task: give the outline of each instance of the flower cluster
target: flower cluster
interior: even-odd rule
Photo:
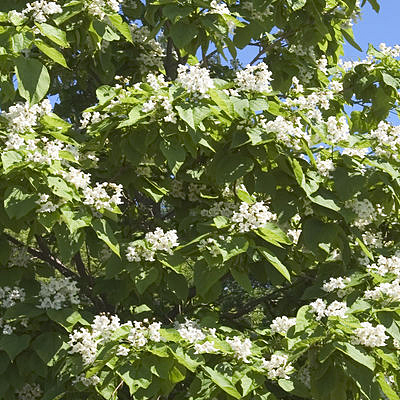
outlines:
[[[334,317],[347,318],[346,314],[349,310],[345,302],[334,301],[327,306],[326,302],[319,298],[315,301],[310,303],[311,311],[317,314],[316,320],[320,320],[324,317]]]
[[[97,315],[91,325],[91,329],[83,328],[73,331],[69,336],[69,340],[68,345],[71,347],[69,351],[70,355],[76,353],[80,354],[85,365],[89,365],[93,363],[96,358],[98,344],[103,344],[109,341],[113,333],[121,326],[118,317],[114,316],[108,317],[104,315]]]
[[[175,230],[170,230],[164,233],[163,229],[158,227],[154,232],[150,232],[146,233],[144,241],[138,241],[130,243],[127,249],[126,255],[127,259],[131,262],[135,261],[138,262],[143,259],[147,261],[155,261],[154,255],[158,251],[163,251],[172,254],[172,249],[180,244],[178,242],[178,237]]]
[[[40,103],[30,106],[28,102],[24,103],[17,103],[16,105],[10,106],[8,112],[4,112],[3,116],[7,119],[9,126],[9,130],[15,133],[22,133],[28,131],[32,131],[32,128],[37,125],[39,119],[44,115],[48,114],[52,112],[52,107],[50,102],[47,98]],[[13,136],[10,140],[14,142],[18,141],[17,136]],[[19,148],[16,143],[14,146],[9,146],[15,149],[15,145],[18,149]],[[21,137],[19,141],[23,140]],[[23,142],[19,145],[22,146]]]
[[[327,137],[329,141],[335,144],[344,141],[348,141],[350,134],[349,128],[346,117],[342,115],[338,120],[336,117],[330,116],[327,121]]]
[[[352,210],[357,216],[355,222],[354,220],[354,225],[360,228],[364,227],[372,223],[376,219],[377,215],[376,211],[372,203],[367,199],[360,200],[356,199],[346,201],[345,206],[352,209]]]
[[[82,383],[82,384],[87,387],[91,386],[95,386],[101,382],[101,380],[97,375],[93,375],[88,378],[84,375],[86,374],[80,374],[80,375],[74,378],[72,382],[73,386],[74,385],[78,383]]]
[[[99,19],[103,19],[105,17],[106,13],[118,13],[120,8],[120,4],[124,0],[88,0],[87,9],[89,14],[99,18]]]
[[[392,301],[400,301],[400,280],[399,278],[390,283],[386,282],[382,283],[378,286],[371,290],[365,291],[364,295],[367,299],[380,300],[383,298],[386,298]]]
[[[396,58],[400,57],[400,45],[397,45],[392,46],[394,47],[388,46],[384,43],[380,43],[379,46],[380,51],[384,54],[391,57]]]
[[[385,327],[379,323],[375,328],[371,323],[367,322],[362,322],[361,325],[363,327],[355,329],[355,335],[352,340],[352,344],[360,344],[369,347],[381,347],[386,345],[385,341],[389,338],[385,333]]]
[[[250,339],[247,338],[242,341],[239,336],[235,336],[231,339],[232,338],[226,338],[226,342],[230,345],[232,349],[235,353],[236,357],[246,363],[249,363],[248,357],[251,355],[251,348],[252,344],[250,340]]]
[[[273,354],[270,360],[268,361],[263,358],[262,361],[262,367],[267,370],[267,375],[269,379],[279,379],[277,378],[288,379],[290,374],[294,370],[293,366],[288,362],[288,356],[280,354]]]
[[[0,307],[4,308],[8,308],[13,306],[18,302],[23,302],[25,299],[26,294],[24,289],[20,287],[16,286],[12,287],[7,286],[3,287],[0,287]]]
[[[270,212],[268,206],[264,205],[263,201],[249,205],[248,203],[242,202],[239,207],[239,210],[233,213],[232,220],[236,225],[240,232],[246,232],[257,229],[263,226],[268,222],[275,220],[277,217],[275,213]]]
[[[73,167],[70,167],[68,172],[62,171],[62,175],[63,177],[66,181],[71,183],[79,189],[80,188],[85,189],[90,183],[91,178],[90,174],[85,173],[82,171]]]
[[[16,266],[19,267],[27,267],[31,259],[31,255],[28,252],[26,247],[19,247],[13,246],[11,249],[11,253],[9,258],[8,265],[10,267]]]
[[[50,15],[61,13],[63,11],[61,6],[55,1],[38,0],[31,3],[26,4],[25,9],[21,12],[22,16],[26,16],[30,14],[35,22],[40,23],[45,23]]]
[[[269,70],[267,65],[263,62],[253,66],[247,65],[245,69],[237,72],[235,81],[240,91],[262,92],[267,93],[272,91],[271,84],[272,79],[272,74]]]
[[[280,316],[282,317],[278,317],[273,320],[270,326],[271,330],[271,333],[279,333],[286,334],[290,327],[294,326],[296,323],[296,318],[289,318],[286,316]]]
[[[296,150],[301,150],[302,146],[302,139],[308,143],[311,139],[310,133],[306,131],[303,127],[301,123],[300,118],[297,118],[295,122],[288,120],[281,116],[277,116],[274,120],[269,121],[263,125],[264,129],[268,132],[276,133],[277,140],[287,146]]]
[[[328,281],[324,281],[323,284],[322,289],[327,292],[332,292],[336,290],[342,290],[346,288],[347,287],[347,283],[348,283],[352,280],[348,277],[345,278],[341,277],[336,278],[332,277]]]
[[[16,392],[18,400],[32,400],[39,399],[42,397],[43,393],[40,386],[37,384],[32,384],[26,383],[21,389]]]
[[[400,126],[393,126],[388,123],[384,121],[380,121],[378,125],[377,129],[371,131],[370,135],[371,139],[374,139],[376,144],[374,145],[376,153],[379,155],[388,155],[388,150],[395,154],[393,155],[397,158],[396,154],[400,145]]]
[[[122,204],[122,199],[123,189],[122,185],[108,182],[101,183],[96,183],[96,186],[92,188],[88,186],[83,189],[84,200],[83,203],[87,205],[93,206],[96,210],[100,210],[104,209],[112,211],[115,206]]]
[[[3,336],[4,335],[11,335],[14,331],[15,328],[11,325],[7,323],[4,322],[3,318],[0,318],[0,329],[2,329]]]
[[[315,160],[318,171],[322,176],[329,177],[331,172],[335,170],[335,166],[334,162],[330,159],[322,160],[321,158],[317,157]]]
[[[36,211],[39,213],[48,213],[56,211],[58,207],[58,205],[54,204],[49,198],[50,196],[46,194],[41,194],[40,193],[39,198],[36,202],[36,204],[40,205],[40,208]]]
[[[207,337],[203,331],[198,324],[197,321],[194,321],[186,319],[184,324],[176,323],[176,328],[178,332],[182,338],[190,343],[195,343],[203,340]]]
[[[208,90],[214,87],[214,83],[210,76],[208,70],[197,65],[192,66],[180,65],[178,68],[178,73],[177,82],[181,84],[183,88],[184,88],[189,92],[200,97],[205,97]]]
[[[370,271],[378,274],[383,276],[389,273],[394,274],[400,277],[400,255],[396,254],[395,256],[389,257],[385,257],[380,255],[375,263],[369,264],[367,267]]]
[[[75,281],[68,277],[50,277],[49,280],[40,282],[41,287],[39,293],[40,301],[39,308],[46,309],[52,309],[59,310],[65,307],[69,304],[79,304],[80,302],[78,295],[79,293],[79,289]]]
[[[100,122],[109,116],[108,114],[101,114],[100,112],[94,111],[96,112],[84,112],[82,113],[82,117],[80,120],[80,129],[84,129],[88,127],[91,124],[95,124]]]
[[[141,322],[134,321],[131,329],[129,333],[128,340],[132,346],[136,348],[145,346],[149,340],[156,342],[160,342],[161,338],[160,329],[162,324],[158,322],[154,322],[146,326]],[[122,348],[119,348],[120,354],[122,353]],[[149,321],[145,320],[142,322],[146,323]]]

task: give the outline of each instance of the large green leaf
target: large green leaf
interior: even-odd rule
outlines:
[[[114,235],[114,233],[111,227],[107,221],[103,219],[96,219],[92,221],[92,226],[95,231],[98,238],[105,242],[114,253],[120,256],[120,248],[119,244]]]
[[[50,86],[50,76],[48,70],[41,62],[36,59],[30,58],[25,58],[21,56],[15,60],[15,68],[18,84],[18,90],[21,96],[31,104],[35,104],[41,101],[47,93]]]
[[[291,281],[290,274],[288,270],[282,263],[271,251],[266,249],[267,248],[258,247],[258,251],[285,277],[289,282]]]
[[[31,339],[29,335],[21,335],[21,336],[13,334],[9,335],[4,335],[4,333],[0,339],[0,349],[3,350],[7,353],[11,360],[14,360],[15,357],[23,351],[28,348]]]
[[[242,397],[240,393],[233,384],[231,380],[228,376],[229,375],[224,375],[214,369],[211,368],[207,366],[203,366],[203,368],[207,374],[216,385],[217,385],[223,390],[231,396],[237,399],[241,399]]]
[[[7,189],[5,193],[4,206],[5,211],[10,218],[14,218],[18,219],[26,215],[32,211],[37,205],[35,200],[38,196],[24,192],[23,188],[16,187]]]

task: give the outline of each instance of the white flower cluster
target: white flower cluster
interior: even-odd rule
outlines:
[[[164,75],[160,74],[156,74],[150,73],[146,76],[145,82],[154,90],[157,91],[162,88],[167,87],[168,87],[168,83],[165,80]]]
[[[393,126],[388,123],[384,121],[380,121],[376,130],[372,130],[370,134],[370,138],[376,140],[376,144],[374,145],[376,153],[379,155],[389,155],[388,150],[389,150],[393,153],[395,157],[398,157],[397,154],[400,144],[400,126]]]
[[[396,58],[400,57],[400,45],[397,45],[392,46],[394,47],[388,46],[384,43],[380,43],[379,46],[380,51],[384,54],[390,56],[394,58]]]
[[[400,254],[396,254],[396,255],[388,258],[381,255],[378,258],[376,262],[366,266],[370,271],[378,274],[383,276],[389,273],[394,274],[400,277]]]
[[[242,341],[239,336],[235,336],[231,339],[232,338],[226,338],[226,342],[230,345],[232,349],[235,353],[236,357],[246,363],[249,363],[248,357],[251,355],[251,348],[252,344],[250,340],[250,339],[247,338]]]
[[[286,316],[282,316],[280,317],[276,317],[272,322],[270,326],[271,332],[272,333],[279,333],[286,334],[289,329],[296,324],[296,318],[289,318]]]
[[[78,330],[74,330],[69,336],[69,340],[68,345],[72,348],[68,351],[71,355],[76,353],[80,354],[85,365],[90,365],[95,361],[96,357],[98,344],[103,344],[109,341],[112,335],[120,326],[119,318],[115,316],[111,316],[111,319],[104,315],[97,315],[91,325],[91,330],[84,328]]]
[[[315,302],[310,303],[311,311],[316,314],[316,320],[320,320],[324,317],[332,317],[336,316],[342,318],[347,318],[346,314],[349,310],[345,302],[333,301],[328,307],[324,300],[318,298]]]
[[[8,121],[9,125],[9,129],[13,132],[22,133],[28,131],[32,131],[32,128],[37,125],[38,121],[43,115],[50,114],[52,111],[52,107],[50,102],[47,98],[40,103],[30,106],[28,102],[24,103],[18,103],[14,106],[10,106],[8,112],[4,112],[4,116]],[[12,148],[19,148],[16,142],[18,141],[18,136],[14,136],[9,140],[15,142],[15,144],[9,146]],[[21,137],[22,142],[20,144],[21,147],[23,144],[23,140]]]
[[[223,15],[230,15],[230,11],[226,4],[217,2],[216,0],[212,0],[210,4],[210,13],[218,14]]]
[[[66,181],[71,183],[79,189],[80,188],[84,189],[90,184],[91,176],[90,174],[85,173],[82,171],[73,167],[70,167],[68,172],[64,171],[62,171],[62,175],[63,177]]]
[[[55,1],[38,0],[27,4],[25,8],[21,13],[21,16],[26,16],[30,13],[35,22],[40,23],[45,23],[48,19],[49,16],[55,14],[60,13],[63,11],[61,6]]]
[[[20,287],[16,286],[12,287],[7,286],[3,287],[0,287],[0,307],[4,308],[8,308],[13,306],[18,302],[23,302],[25,299],[26,294],[24,289]]]
[[[191,66],[179,65],[178,70],[178,76],[176,81],[182,85],[187,91],[197,96],[202,97],[206,97],[208,90],[214,87],[214,83],[209,74],[208,70],[197,65]]]
[[[182,338],[190,343],[195,343],[203,340],[207,337],[203,331],[200,327],[197,321],[196,321],[185,319],[185,321],[183,324],[177,323],[175,324],[178,332]]]
[[[150,232],[146,233],[144,242],[142,241],[134,242],[130,243],[127,249],[126,256],[129,262],[133,262],[134,261],[139,262],[143,259],[147,261],[155,261],[154,255],[158,251],[163,251],[169,254],[173,253],[172,248],[179,246],[178,237],[175,230],[170,230],[164,233],[163,229],[158,227],[154,232]]]
[[[194,344],[195,354],[212,353],[218,352],[218,349],[215,348],[215,342],[213,341],[206,341],[203,343],[196,343]]]
[[[327,129],[328,133],[327,136],[328,140],[335,144],[340,142],[349,140],[350,134],[349,128],[346,117],[342,116],[338,119],[333,116],[329,116],[327,123]]]
[[[200,252],[204,252],[206,251],[210,253],[212,257],[217,257],[222,254],[221,253],[220,246],[218,240],[214,238],[211,237],[200,240],[197,246]],[[218,238],[221,242],[222,243],[230,243],[233,237],[229,236],[220,235]]]
[[[331,172],[335,170],[335,166],[334,162],[330,159],[323,160],[320,158],[318,156],[315,160],[318,171],[322,176],[329,177]]]
[[[267,375],[269,379],[276,379],[280,378],[284,379],[288,379],[294,368],[288,361],[288,356],[280,354],[273,354],[270,360],[268,361],[263,358],[262,361],[262,367],[267,370]]]
[[[200,212],[200,215],[204,217],[210,217],[212,218],[218,216],[223,216],[227,218],[231,218],[233,215],[236,210],[237,212],[237,207],[234,203],[221,201],[213,204],[208,210],[203,208]]]
[[[82,117],[80,120],[80,129],[84,129],[88,127],[88,125],[98,123],[110,116],[107,114],[101,114],[100,112],[94,111],[96,112],[84,112],[82,113]]]
[[[325,55],[322,55],[320,59],[317,60],[317,67],[323,74],[327,75],[328,73],[327,67],[328,65],[328,61]]]
[[[260,22],[264,22],[264,20],[273,14],[273,9],[272,5],[265,7],[261,10],[254,7],[254,1],[244,1],[244,2],[240,4],[242,5],[243,9],[250,13],[250,16],[249,20],[256,20]]]
[[[364,292],[364,296],[368,299],[379,300],[383,300],[381,299],[386,298],[392,301],[400,301],[400,280],[399,278],[390,283],[386,282],[382,283],[376,287],[372,290],[368,290]]]
[[[363,233],[362,232],[362,237],[364,244],[370,247],[376,248],[380,248],[384,247],[385,243],[382,232],[381,231],[375,232],[368,231]]]
[[[11,267],[15,266],[20,267],[27,267],[31,259],[31,255],[28,252],[26,247],[20,247],[12,246],[11,248],[11,252],[8,263],[8,266]]]
[[[231,219],[236,225],[240,232],[246,232],[257,229],[263,226],[268,222],[275,220],[277,217],[275,213],[270,212],[268,206],[264,205],[263,201],[249,205],[248,203],[242,202],[239,207],[239,210],[234,212]]]
[[[120,3],[124,2],[122,1],[124,0],[89,0],[87,5],[87,9],[89,14],[99,18],[99,19],[103,19],[105,17],[106,13],[118,13],[120,9]]]
[[[157,95],[159,96],[151,96],[149,100],[142,105],[142,111],[147,113],[155,109],[159,105],[163,110],[165,114],[163,118],[165,122],[176,123],[177,119],[177,115],[173,108],[172,104],[167,96]],[[150,117],[155,118],[154,114]]]
[[[48,213],[56,211],[58,207],[58,205],[54,204],[49,198],[50,196],[46,194],[39,194],[39,198],[36,202],[36,204],[40,205],[40,208],[36,211],[39,213]]]
[[[305,130],[302,125],[300,118],[297,118],[295,122],[288,120],[281,116],[277,116],[274,120],[268,121],[263,128],[265,128],[267,132],[271,132],[276,133],[276,137],[278,141],[279,141],[288,147],[292,147],[296,150],[301,150],[302,146],[301,139],[303,139],[308,143],[311,139],[310,133]]]
[[[156,41],[152,36],[150,29],[146,26],[139,26],[133,23],[130,27],[133,42],[138,45],[142,47],[140,54],[137,60],[139,64],[139,68],[142,74],[147,74],[149,69],[155,69],[159,70],[163,65],[164,51],[159,42]]]
[[[79,295],[79,289],[76,282],[69,277],[50,277],[49,280],[40,282],[41,287],[39,292],[40,302],[38,308],[59,310],[70,304],[80,304]]]
[[[161,329],[161,323],[157,322],[154,322],[146,326],[141,322],[135,320],[131,329],[129,333],[128,340],[132,346],[136,348],[145,346],[149,341],[160,342],[161,340],[160,327]],[[148,323],[147,318],[142,322]],[[122,354],[122,348],[119,349],[121,356]]]
[[[351,280],[349,277],[343,278],[344,277],[340,277],[336,278],[332,277],[328,281],[324,281],[323,284],[322,289],[327,292],[332,292],[336,290],[341,290],[346,289],[347,285]]]
[[[85,387],[95,386],[101,382],[101,379],[96,375],[92,375],[91,377],[87,378],[84,373],[83,373],[76,377],[72,380],[72,384],[74,385],[78,383],[82,383]]]
[[[236,79],[235,81],[240,91],[263,92],[267,93],[272,91],[271,82],[273,80],[271,71],[269,71],[268,66],[263,62],[253,66],[247,65],[245,69],[240,71],[236,71]]]
[[[122,185],[108,182],[101,183],[96,183],[96,186],[92,188],[88,186],[83,189],[84,200],[83,202],[84,204],[93,206],[97,210],[105,209],[111,211],[112,211],[114,207],[123,203],[122,199],[123,189]]]
[[[3,336],[4,335],[11,335],[14,331],[15,327],[7,323],[6,324],[2,317],[1,319],[0,317],[0,329],[2,329]]]
[[[346,201],[345,206],[352,209],[352,210],[357,216],[355,222],[354,220],[354,225],[360,228],[364,227],[372,223],[377,217],[377,213],[372,203],[367,199],[360,200],[356,199]]]
[[[367,322],[361,322],[361,328],[355,329],[355,335],[352,339],[352,344],[360,344],[369,347],[381,347],[386,345],[385,341],[389,338],[385,333],[385,327],[379,323],[375,328],[371,323]]]
[[[26,383],[21,389],[16,392],[18,400],[33,400],[38,399],[42,397],[43,393],[40,386],[37,384],[32,384]]]

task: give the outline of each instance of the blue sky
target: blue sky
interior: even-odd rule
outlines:
[[[400,0],[380,0],[381,6],[379,13],[377,14],[368,3],[362,8],[362,19],[354,25],[354,35],[356,41],[365,52],[368,47],[368,43],[372,43],[376,47],[383,42],[390,46],[397,44],[400,44],[400,26],[399,22],[400,12]],[[359,57],[363,58],[364,54],[351,47],[350,45],[346,45],[344,59],[356,59]]]

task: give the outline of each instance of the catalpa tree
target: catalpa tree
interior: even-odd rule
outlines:
[[[0,6],[0,169],[0,398],[7,400],[247,399],[256,400],[399,400],[400,385],[400,224],[400,128],[393,123],[399,110],[400,46],[370,46],[366,60],[341,62],[344,40],[357,48],[351,29],[364,4],[356,0],[146,0],[2,0]],[[241,50],[250,48],[255,56],[249,65],[241,65]],[[380,10],[376,0],[368,0],[376,11]]]

